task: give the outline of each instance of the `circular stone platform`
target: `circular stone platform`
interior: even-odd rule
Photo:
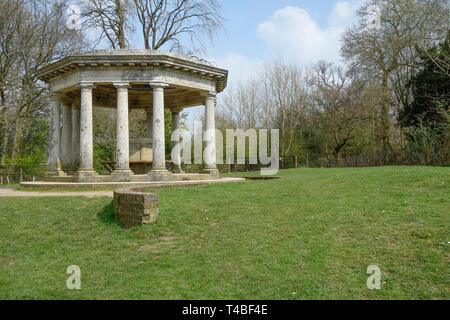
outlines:
[[[241,182],[246,180],[243,178],[237,178],[228,177],[212,180],[200,180],[178,181],[165,181],[143,182],[100,182],[84,183],[62,182],[25,182],[21,183],[21,187],[25,188],[40,189],[74,189],[117,188],[140,187],[146,187],[155,189],[162,188],[173,187],[196,186],[207,185],[221,183]]]

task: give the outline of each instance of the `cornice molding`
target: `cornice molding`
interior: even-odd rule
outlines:
[[[108,70],[129,69],[151,69],[168,70],[176,73],[187,74],[196,77],[209,79],[215,81],[216,85],[216,91],[221,92],[226,88],[228,77],[228,71],[199,62],[195,62],[192,58],[171,54],[159,52],[152,52],[148,54],[133,54],[127,55],[127,51],[118,50],[118,54],[106,54],[114,51],[109,50],[104,53],[69,56],[42,68],[38,70],[37,75],[39,79],[47,83],[51,83],[55,79],[82,70],[91,70],[104,69]],[[129,51],[132,53],[140,53],[146,50]]]

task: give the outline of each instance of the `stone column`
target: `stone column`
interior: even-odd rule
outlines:
[[[80,109],[80,102],[76,102],[72,104],[72,167],[74,171],[78,171],[80,164]]]
[[[129,149],[129,109],[128,94],[129,82],[118,82],[113,84],[117,90],[117,111],[116,116],[117,120],[116,127],[116,161],[115,170],[112,175],[117,178],[123,178],[130,177],[132,174],[129,163],[130,154]]]
[[[205,94],[205,118],[206,122],[205,135],[204,139],[205,141],[205,167],[203,170],[204,173],[208,173],[214,176],[218,176],[219,173],[217,169],[216,162],[216,156],[215,123],[215,114],[216,92],[209,92]]]
[[[51,101],[51,119],[50,130],[49,153],[49,159],[48,163],[49,167],[48,176],[65,176],[64,172],[61,170],[60,153],[60,105],[59,98],[57,94],[53,93],[50,97]]]
[[[153,164],[152,169],[150,172],[151,175],[160,174],[166,174],[168,173],[165,166],[165,132],[164,109],[164,89],[169,85],[161,82],[151,82],[150,84],[153,89]]]
[[[149,109],[147,109],[146,112],[146,126],[147,132],[146,137],[150,139],[152,139],[153,135],[153,111]]]
[[[181,125],[181,121],[180,110],[173,110],[172,113],[172,132],[174,132],[179,129],[180,129]],[[180,154],[178,159],[177,159],[180,164],[178,166],[174,163],[172,167],[172,171],[175,173],[183,173],[182,169],[181,168],[181,156]],[[172,141],[172,149],[173,149],[180,145],[181,143],[179,140],[177,141]]]
[[[97,175],[93,167],[93,120],[92,113],[93,109],[92,100],[92,91],[94,87],[93,83],[86,82],[79,85],[81,92],[80,121],[80,167],[77,173],[78,182],[91,182],[93,181],[92,177]]]
[[[62,166],[63,170],[67,173],[72,170],[72,109],[70,104],[65,104],[65,102],[62,106],[62,128],[61,143],[60,141],[61,147],[61,158]]]

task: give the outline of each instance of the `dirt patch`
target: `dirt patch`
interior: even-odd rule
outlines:
[[[139,248],[139,251],[146,251],[155,252],[159,252],[159,248],[160,249],[166,246],[170,246],[174,244],[174,239],[175,241],[176,237],[169,236],[166,236],[159,238],[160,242],[154,244],[148,245],[144,245]]]
[[[17,261],[13,259],[3,258],[4,259],[0,259],[0,265],[14,265]]]

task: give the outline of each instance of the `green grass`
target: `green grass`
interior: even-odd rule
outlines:
[[[174,188],[157,190],[160,200],[160,215],[157,224],[128,230],[122,228],[112,213],[111,198],[44,198],[0,199],[0,299],[317,299],[449,299],[450,199],[450,170],[444,167],[386,167],[353,169],[302,169],[281,171],[282,180],[253,181],[188,188]],[[382,290],[369,291],[366,286],[367,266],[377,264],[382,270]],[[66,287],[68,265],[79,265],[82,272],[82,291],[69,291]]]

